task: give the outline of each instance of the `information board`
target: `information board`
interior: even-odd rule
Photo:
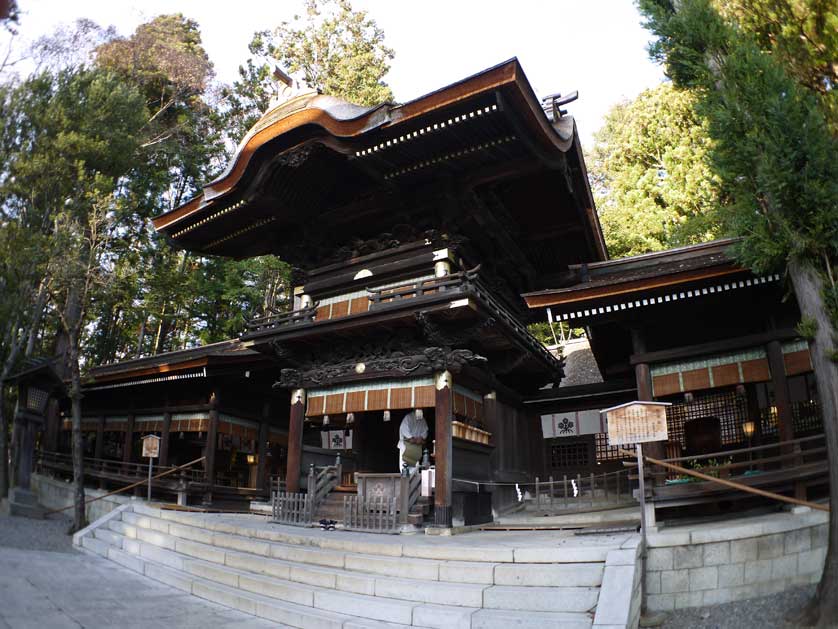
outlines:
[[[666,441],[668,437],[666,415],[666,408],[671,403],[635,401],[602,410],[607,422],[607,432],[609,445],[616,446],[657,441]]]
[[[159,451],[160,437],[153,435],[148,435],[142,438],[142,458],[159,458]]]

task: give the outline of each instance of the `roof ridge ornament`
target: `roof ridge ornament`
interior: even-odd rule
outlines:
[[[273,76],[275,80],[275,90],[268,107],[269,111],[290,100],[298,96],[306,94],[320,94],[319,90],[309,85],[306,80],[302,72],[298,72],[291,74],[285,72],[278,66],[274,68]]]

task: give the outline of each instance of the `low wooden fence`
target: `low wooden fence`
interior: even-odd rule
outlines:
[[[345,529],[357,531],[377,533],[387,533],[396,534],[400,532],[400,522],[397,498],[365,498],[358,496],[345,496],[344,501],[343,520]]]
[[[554,512],[563,511],[577,511],[616,506],[637,502],[632,494],[634,488],[627,470],[598,474],[587,474],[565,475],[558,477],[549,476],[546,481],[536,477],[532,490],[533,508]]]
[[[298,493],[293,493],[276,490],[272,492],[272,520],[278,523],[299,526],[307,526],[311,524],[314,512],[314,502],[308,494]]]

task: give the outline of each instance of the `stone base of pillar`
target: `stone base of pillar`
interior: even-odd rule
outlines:
[[[439,507],[441,506],[435,506],[434,511],[434,522],[435,526],[440,527],[451,528],[453,519],[453,507],[451,506]]]

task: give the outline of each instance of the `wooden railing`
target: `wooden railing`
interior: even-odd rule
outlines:
[[[340,459],[340,453],[336,457],[335,465],[317,468],[312,464],[310,464],[307,487],[307,494],[313,498],[315,508],[322,503],[326,496],[342,482],[342,465]]]
[[[83,468],[86,476],[102,479],[119,480],[137,478],[146,478],[148,474],[148,464],[142,463],[133,463],[104,459],[84,457]],[[38,469],[69,472],[73,471],[72,455],[68,454],[48,451],[39,451],[37,458]],[[178,478],[190,482],[201,483],[205,481],[205,472],[200,469],[185,469]],[[174,468],[176,466],[169,466],[161,467],[154,464],[153,471],[165,472]],[[165,484],[170,484],[173,479],[169,479]]]
[[[377,289],[367,289],[371,303],[371,309],[384,304],[393,302],[451,290],[461,290],[477,277],[480,265],[469,270],[456,272],[444,276],[409,282],[399,286]]]
[[[534,508],[550,511],[580,510],[610,507],[634,502],[633,489],[628,470],[598,474],[590,473],[586,474],[564,475],[560,478],[551,476],[545,481],[536,476],[534,486]]]
[[[282,327],[289,325],[312,322],[315,317],[318,303],[315,303],[310,306],[297,310],[286,312],[272,314],[251,319],[246,322],[247,332],[255,332]]]
[[[401,524],[407,524],[409,514],[418,501],[421,495],[421,467],[416,467],[411,474],[405,470],[402,474],[400,479],[399,510],[399,520]]]
[[[718,500],[719,494],[738,490],[763,495],[792,491],[797,499],[804,500],[810,487],[822,486],[829,482],[824,435],[820,434],[786,441],[693,456],[685,456],[659,460],[660,465],[650,464],[647,468],[647,474],[657,479],[657,484],[647,483],[647,499],[665,506],[677,506]],[[625,466],[636,470],[636,462],[624,462]],[[758,456],[765,452],[768,456]]]
[[[825,459],[826,449],[823,433],[786,441],[716,452],[693,456],[685,456],[662,459],[666,463],[681,464],[698,469],[703,473],[722,478],[728,478],[741,471],[763,472],[773,469],[786,468]],[[662,478],[672,473],[659,470],[652,470],[648,474]],[[773,450],[780,453],[755,458],[754,455]],[[637,464],[633,461],[627,461],[622,464],[629,468],[636,468]],[[730,459],[730,461],[718,464],[718,460]],[[711,461],[716,461],[714,465],[704,464]],[[790,466],[785,464],[791,462]]]

